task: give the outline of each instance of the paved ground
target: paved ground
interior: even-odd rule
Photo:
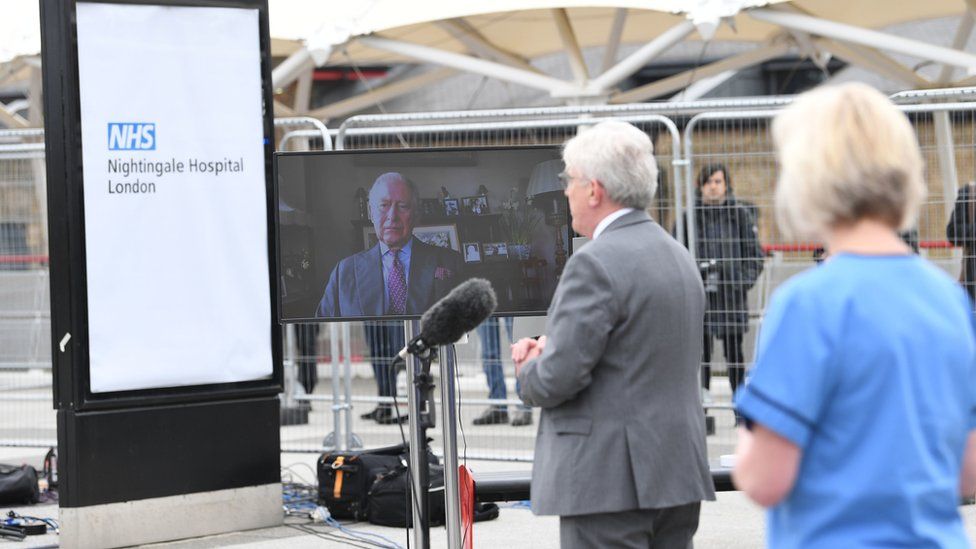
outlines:
[[[702,508],[700,528],[694,545],[700,549],[753,549],[764,545],[764,513],[738,493],[720,493],[717,501],[705,503]],[[150,545],[175,549],[201,549],[213,547],[251,549],[295,549],[351,546],[336,538],[345,535],[335,529],[313,524],[304,518],[288,517],[284,526]],[[551,517],[534,517],[523,502],[504,504],[499,519],[475,525],[474,546],[482,549],[508,548],[554,549],[558,547],[558,521]],[[282,454],[282,464],[285,474],[308,475],[316,456],[309,454]],[[352,532],[378,534],[406,548],[407,536],[403,530],[358,523],[347,526]],[[13,448],[0,448],[0,461],[39,463],[43,455],[32,450]],[[59,540],[55,534],[27,538],[25,542],[17,543],[0,541],[0,547],[25,548],[56,547]],[[524,469],[527,464],[472,461],[468,465],[476,470],[489,471]],[[26,515],[58,518],[57,505],[38,505],[13,509],[17,512]],[[966,506],[961,508],[971,543],[976,542],[976,506]],[[434,528],[431,533],[431,546],[436,549],[447,548],[444,528]],[[0,511],[7,512],[7,507],[0,507]]]

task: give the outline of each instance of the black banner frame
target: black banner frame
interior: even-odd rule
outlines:
[[[258,380],[96,393],[91,393],[87,319],[87,287],[79,77],[75,8],[79,0],[41,0],[42,69],[44,84],[45,140],[48,192],[52,359],[54,382],[54,407],[61,410],[87,411],[136,406],[164,405],[278,395],[283,387],[281,328],[276,321],[279,315],[275,284],[278,279],[274,218],[273,162],[274,146],[273,108],[271,80],[271,46],[267,0],[85,0],[81,3],[194,7],[217,7],[254,9],[258,10],[262,89],[268,253],[270,317],[269,333],[272,349],[272,376]],[[60,348],[65,334],[70,334],[63,353]]]

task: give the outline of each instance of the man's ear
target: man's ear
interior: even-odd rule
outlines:
[[[601,182],[597,180],[592,180],[592,184],[590,185],[588,201],[591,206],[598,206],[604,202],[606,195],[606,191]]]

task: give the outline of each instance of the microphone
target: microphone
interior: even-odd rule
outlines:
[[[497,305],[497,299],[489,281],[479,278],[472,278],[459,285],[428,309],[421,317],[421,333],[410,341],[398,354],[405,359],[407,354],[421,354],[434,347],[455,343],[466,333],[474,329],[492,314]]]

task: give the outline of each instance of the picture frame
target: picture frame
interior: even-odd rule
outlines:
[[[443,224],[441,225],[431,225],[415,227],[413,230],[413,234],[417,239],[426,244],[437,247],[448,248],[460,252],[461,248],[456,224]]]
[[[487,195],[476,195],[462,198],[462,204],[463,210],[466,214],[475,215],[485,215],[490,213]]]
[[[463,243],[462,254],[465,263],[482,263],[482,252],[480,244],[476,242]]]
[[[459,199],[455,198],[446,198],[443,200],[444,208],[444,215],[449,217],[452,216],[459,216],[461,212],[460,207]]]
[[[482,243],[482,254],[485,262],[506,261],[509,259],[507,246],[507,242]]]

